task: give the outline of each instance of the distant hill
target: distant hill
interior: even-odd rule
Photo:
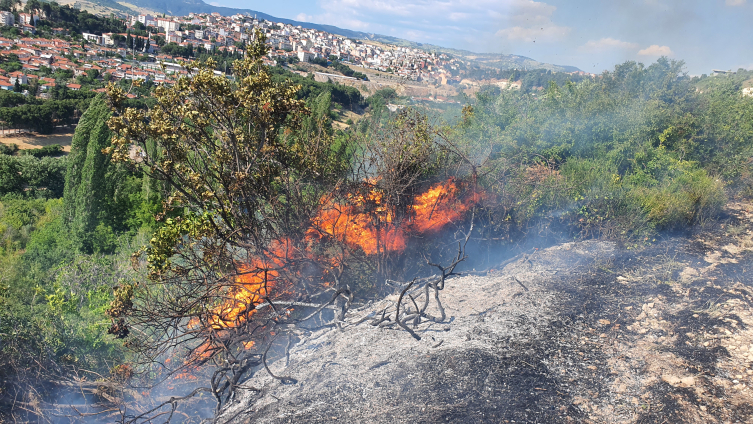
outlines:
[[[177,16],[184,16],[190,13],[208,13],[217,12],[226,16],[240,13],[255,16],[259,19],[264,19],[323,31],[355,39],[367,40],[406,47],[419,48],[424,50],[442,52],[463,58],[481,65],[501,69],[546,69],[559,72],[568,72],[579,71],[577,67],[551,64],[540,62],[524,56],[489,53],[479,53],[414,42],[395,37],[350,30],[328,25],[297,21],[289,19],[275,17],[265,13],[248,9],[240,9],[210,5],[201,0],[123,0],[115,4],[134,11],[145,10]],[[88,2],[104,7],[112,8],[113,0],[85,0],[77,2],[85,7]],[[115,13],[124,11],[120,8]]]

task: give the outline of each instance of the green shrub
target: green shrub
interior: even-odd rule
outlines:
[[[0,154],[5,155],[12,155],[16,153],[19,150],[17,145],[12,143],[10,144],[4,144],[0,143]]]
[[[50,156],[59,156],[63,154],[63,147],[58,144],[53,144],[51,145],[43,146],[42,148],[34,149],[26,149],[21,151],[21,155],[28,155],[33,156],[39,158]]]
[[[571,158],[561,169],[570,187],[569,195],[574,205],[565,216],[583,235],[630,239],[644,239],[652,235],[655,231],[675,229],[706,222],[717,215],[727,200],[720,180],[711,177],[695,163],[673,159],[664,149],[659,148],[646,152],[651,159],[644,161],[640,159],[633,162],[638,166],[630,169],[620,177],[616,163],[607,157],[596,159]]]

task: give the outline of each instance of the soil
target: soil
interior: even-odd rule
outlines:
[[[8,145],[15,144],[21,149],[34,149],[53,144],[60,144],[65,152],[70,152],[71,142],[75,128],[57,128],[50,134],[39,134],[31,132],[11,133],[11,130],[6,130],[4,134],[0,134],[0,143]]]
[[[273,374],[295,378],[296,384],[284,384],[262,370],[242,385],[260,390],[245,390],[222,411],[220,423],[307,423],[330,422],[389,423],[405,422],[526,423],[665,423],[753,422],[753,294],[750,267],[753,254],[753,205],[732,202],[723,221],[696,233],[669,236],[641,249],[628,248],[609,241],[584,241],[561,244],[517,257],[484,275],[467,275],[451,278],[440,295],[448,316],[444,323],[422,322],[415,330],[422,338],[416,341],[405,330],[373,327],[361,319],[396,301],[397,294],[349,313],[341,329],[323,329],[304,334],[287,357],[283,356],[269,365]]]

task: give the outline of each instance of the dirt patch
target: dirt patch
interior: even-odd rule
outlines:
[[[8,145],[15,144],[21,149],[35,149],[54,144],[62,145],[65,152],[70,152],[71,142],[75,129],[71,128],[57,128],[50,134],[25,133],[11,134],[0,134],[0,143]]]
[[[394,301],[395,295],[350,314],[342,330],[320,330],[303,334],[289,356],[270,364],[273,373],[295,377],[297,384],[282,384],[262,370],[243,384],[260,390],[245,392],[224,410],[222,422],[370,422],[379,423],[410,422],[599,422],[641,423],[682,422],[752,422],[753,410],[753,282],[748,271],[753,253],[750,248],[752,208],[744,204],[731,204],[726,221],[696,234],[674,235],[640,251],[624,249],[613,243],[594,241],[566,243],[521,256],[484,276],[466,276],[449,279],[442,295],[448,317],[442,324],[426,322],[416,327],[420,342],[404,331],[372,327],[360,319]]]

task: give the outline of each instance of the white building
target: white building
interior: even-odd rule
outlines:
[[[19,24],[24,25],[35,25],[35,24],[39,19],[38,15],[32,15],[25,13],[19,13]]]
[[[301,50],[302,51],[298,51],[298,57],[299,61],[304,62],[309,62],[315,58],[316,56],[315,54],[309,51]]]
[[[147,22],[151,21],[155,21],[154,17],[151,15],[147,15],[149,14],[145,15],[139,15],[137,19],[138,21],[139,22],[146,26],[148,26]]]
[[[100,45],[103,45],[103,37],[95,34],[87,33],[82,33],[82,37],[86,40],[93,43]]]
[[[177,31],[179,29],[180,25],[179,23],[169,19],[163,18],[158,18],[157,21],[157,26],[164,29],[166,33],[171,32]]]
[[[5,26],[10,26],[14,25],[15,21],[15,19],[13,13],[7,11],[3,11],[1,12],[0,13],[0,24],[1,24]]]
[[[111,46],[115,44],[114,38],[113,37],[113,33],[104,33],[102,36],[102,44],[105,45]]]

